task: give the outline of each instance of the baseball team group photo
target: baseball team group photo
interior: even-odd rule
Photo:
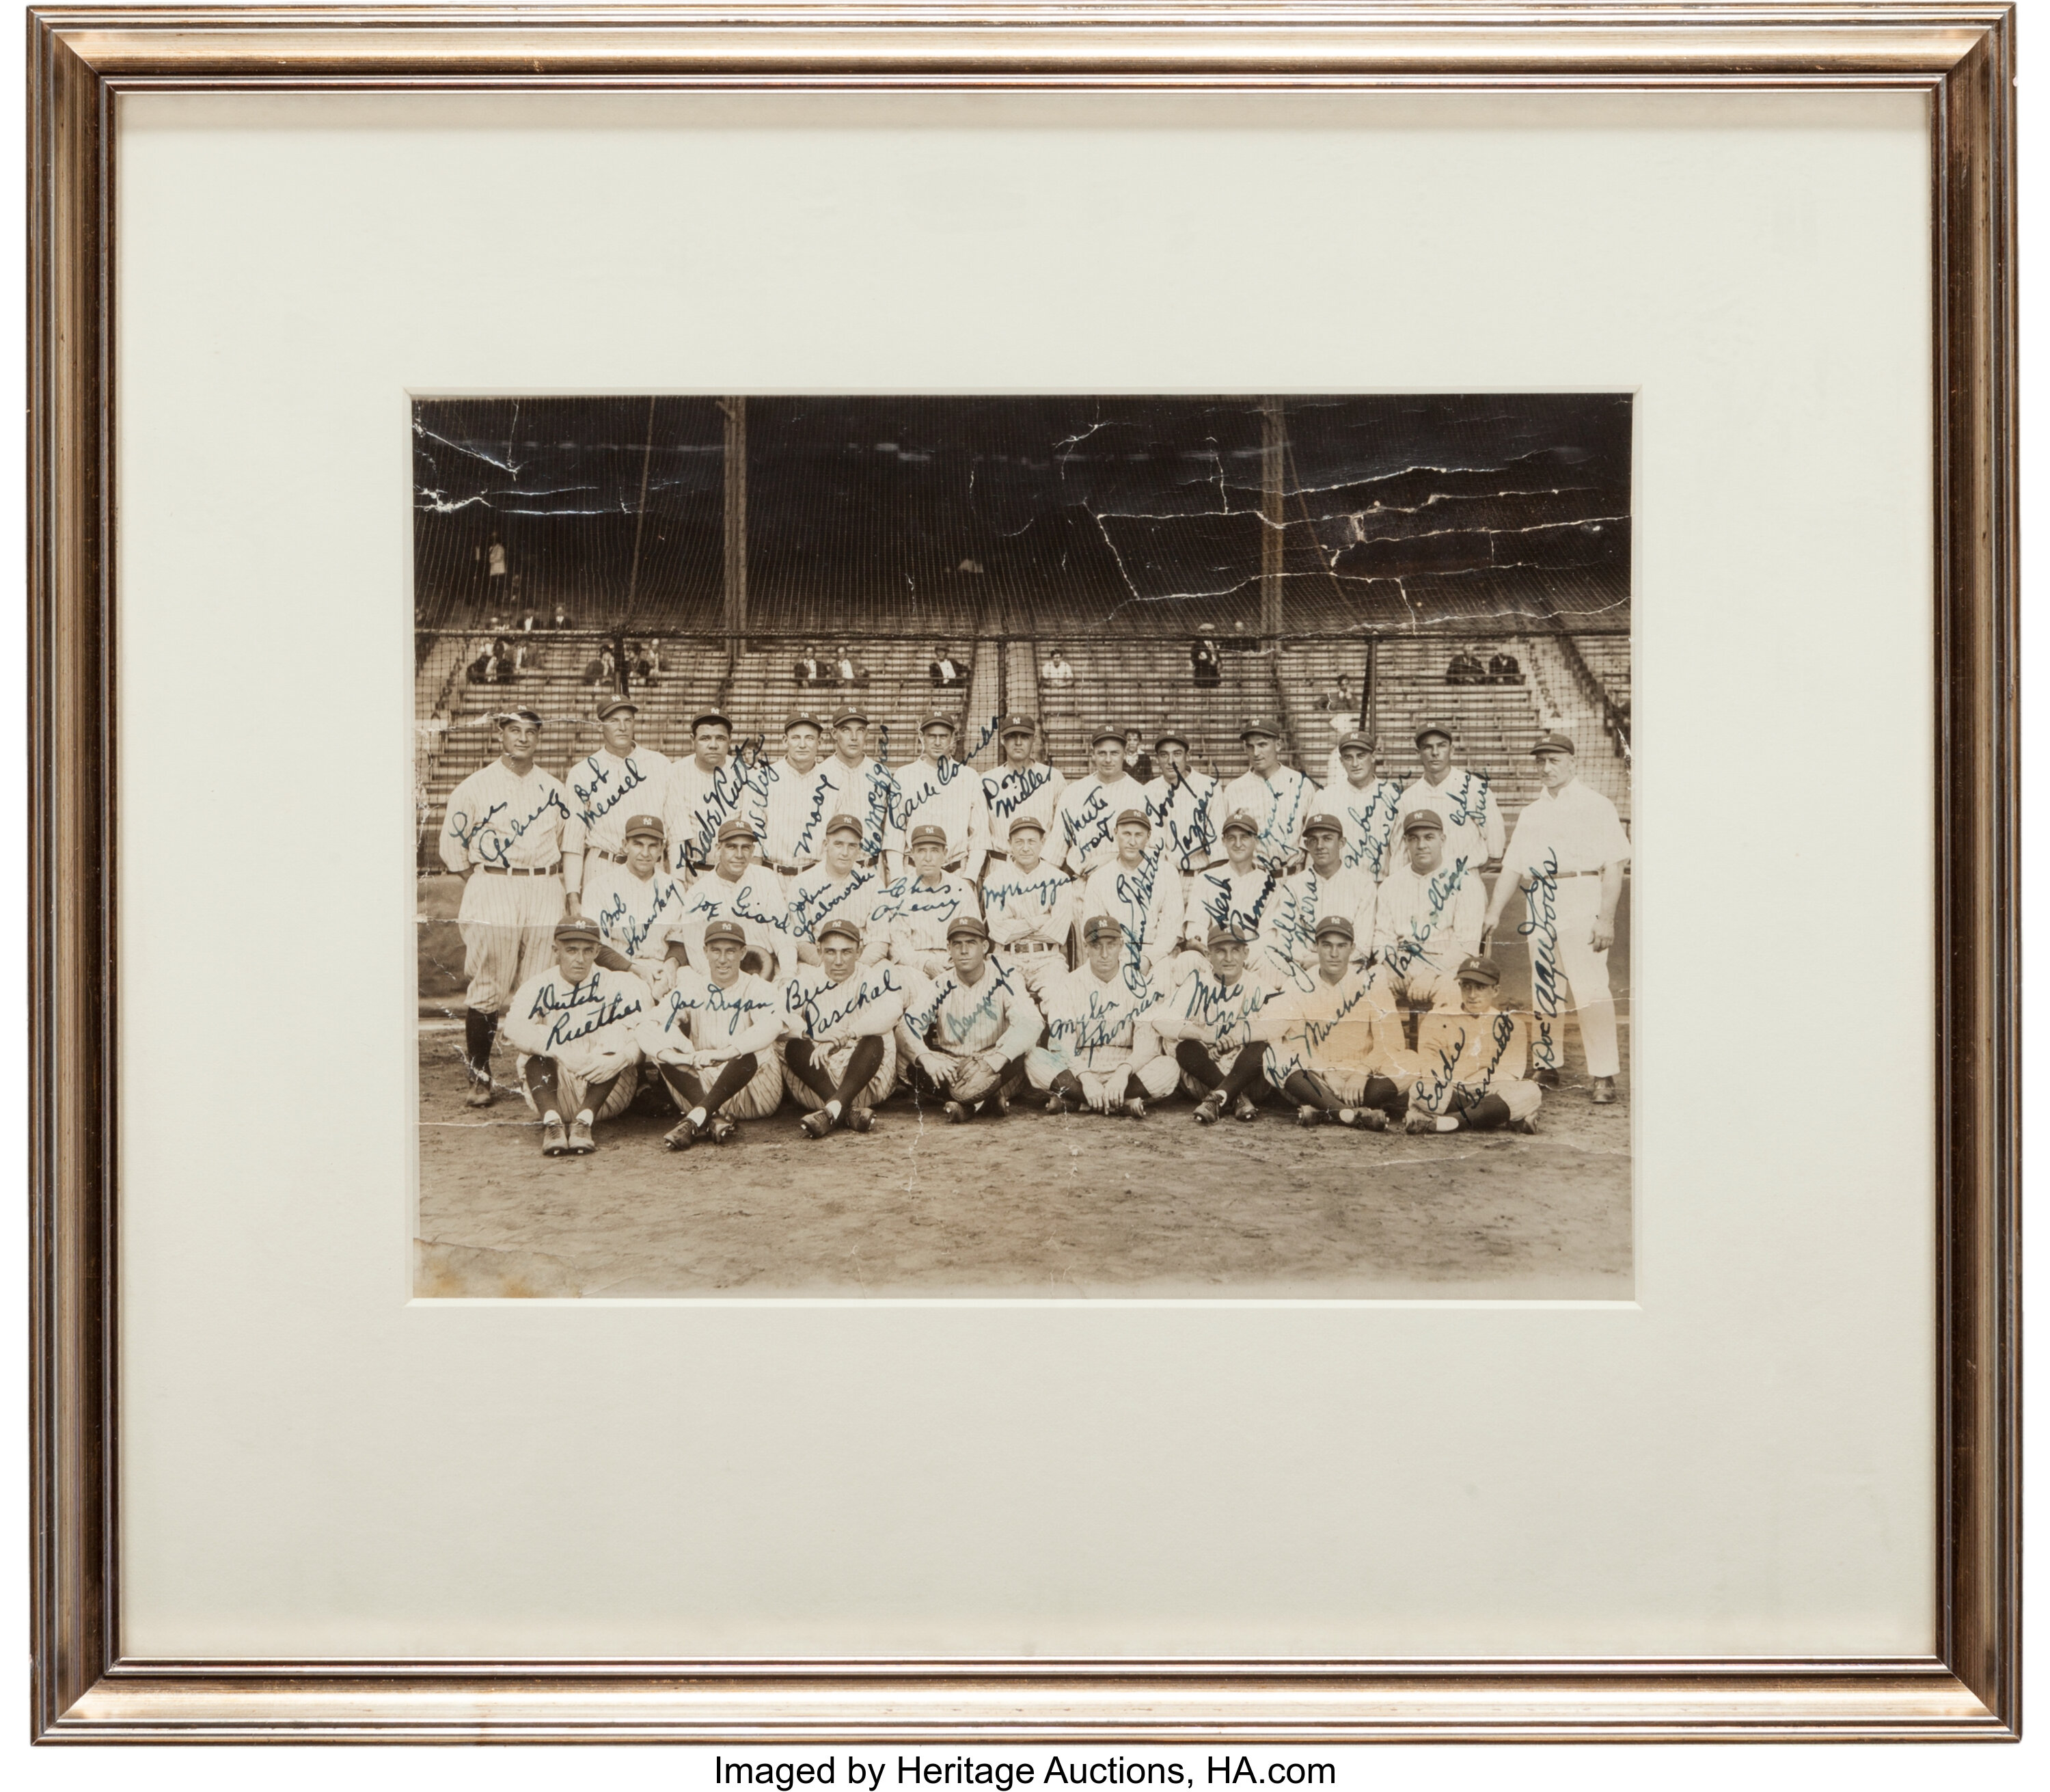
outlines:
[[[450,1298],[1631,1298],[1633,1286],[1630,1021],[1633,402],[1627,393],[1421,396],[415,397],[412,407],[419,1145],[415,1292]]]

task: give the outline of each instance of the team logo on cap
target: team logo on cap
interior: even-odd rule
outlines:
[[[1473,983],[1494,986],[1501,983],[1501,974],[1499,967],[1491,958],[1483,956],[1468,956],[1462,961],[1456,974],[1456,981],[1460,983]]]
[[[950,922],[946,931],[946,938],[950,941],[957,937],[965,935],[987,940],[990,937],[986,924],[980,918],[972,916],[958,916]]]
[[[1122,940],[1123,931],[1119,923],[1112,916],[1099,915],[1090,918],[1085,924],[1083,931],[1085,943],[1093,943],[1102,939]]]
[[[947,844],[947,836],[945,829],[934,824],[922,824],[914,827],[909,837],[908,844],[912,849],[927,843],[937,844],[944,849]]]
[[[1261,832],[1261,825],[1250,812],[1241,810],[1230,814],[1222,826],[1221,834],[1239,831],[1257,838]]]
[[[1222,945],[1234,944],[1245,945],[1249,943],[1248,935],[1237,925],[1219,923],[1211,926],[1207,935],[1207,947],[1213,950]]]
[[[715,837],[716,844],[722,845],[732,842],[744,840],[751,843],[758,839],[756,833],[749,823],[739,818],[729,819],[719,826]]]
[[[1122,747],[1125,738],[1124,731],[1115,725],[1106,722],[1100,725],[1090,735],[1089,744],[1092,748],[1106,740],[1114,741]]]
[[[824,923],[816,931],[815,938],[820,945],[828,938],[837,935],[847,939],[858,947],[861,944],[863,937],[859,929],[852,921],[842,919],[832,919]]]
[[[703,938],[706,946],[721,941],[745,945],[746,936],[740,923],[730,919],[720,918],[713,920],[706,927]]]
[[[1343,835],[1343,827],[1338,818],[1327,813],[1319,813],[1311,815],[1304,823],[1302,833],[1306,837],[1313,833],[1323,832]]]
[[[823,725],[817,718],[808,713],[798,713],[786,721],[783,732],[786,735],[801,727],[809,727],[816,732],[823,732]]]
[[[1432,734],[1440,735],[1449,743],[1455,738],[1450,724],[1442,720],[1428,717],[1418,720],[1413,731],[1413,738],[1415,744],[1421,745],[1424,739]]]
[[[1576,756],[1575,744],[1570,737],[1558,732],[1547,732],[1538,738],[1532,750],[1533,757],[1551,752],[1562,753],[1569,756]]]
[[[861,822],[853,815],[844,813],[836,815],[828,821],[824,831],[828,838],[837,833],[853,834],[858,840],[863,836],[863,829]]]
[[[1022,715],[1011,715],[1003,718],[1000,730],[1000,739],[1021,734],[1030,736],[1036,732],[1035,725],[1031,719]]]
[[[622,838],[629,840],[637,837],[651,837],[659,842],[666,840],[666,831],[663,821],[657,816],[645,814],[629,817],[622,830]]]
[[[601,937],[598,924],[594,921],[579,916],[567,918],[556,923],[553,930],[553,935],[557,940],[572,939],[583,939],[595,942]]]
[[[1138,826],[1150,831],[1152,824],[1150,818],[1142,810],[1128,808],[1118,814],[1114,824],[1114,829],[1120,829],[1128,825]]]
[[[857,709],[848,708],[840,710],[835,714],[832,725],[836,729],[854,724],[866,725],[869,720],[865,713]]]
[[[1046,830],[1043,823],[1030,815],[1021,815],[1011,820],[1008,830],[1008,836],[1015,836],[1022,830],[1031,830],[1043,837]]]
[[[1341,936],[1349,943],[1355,939],[1355,930],[1350,920],[1342,915],[1332,915],[1320,918],[1313,931],[1313,937],[1319,939],[1328,935]]]
[[[1282,738],[1281,729],[1272,721],[1264,717],[1253,717],[1248,720],[1240,729],[1240,740],[1258,737],[1277,740]]]
[[[1411,811],[1405,818],[1401,830],[1404,836],[1422,832],[1444,832],[1443,819],[1434,809],[1420,808]]]

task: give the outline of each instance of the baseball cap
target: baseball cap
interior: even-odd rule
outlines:
[[[980,917],[970,915],[956,916],[949,924],[946,931],[946,938],[950,942],[957,936],[968,935],[987,940],[990,936],[986,924]]]
[[[869,719],[864,712],[856,708],[844,708],[834,714],[832,724],[836,729],[853,724],[866,724]]]
[[[1305,837],[1314,832],[1323,831],[1343,835],[1344,830],[1342,823],[1337,817],[1328,813],[1319,812],[1311,815],[1304,822],[1301,831]]]
[[[493,725],[501,728],[516,722],[536,728],[544,726],[542,716],[532,708],[523,706],[498,713],[493,718]]]
[[[818,732],[824,732],[824,724],[816,717],[808,713],[799,713],[791,717],[786,721],[783,732],[786,735],[799,727],[808,726]]]
[[[1343,916],[1334,914],[1320,918],[1313,930],[1313,938],[1320,939],[1328,934],[1339,935],[1350,942],[1355,939],[1355,931],[1351,921]]]
[[[1043,824],[1036,818],[1029,815],[1021,815],[1011,819],[1006,837],[1015,836],[1021,830],[1029,830],[1038,833],[1043,837],[1046,831]]]
[[[1157,733],[1152,744],[1156,748],[1169,744],[1178,744],[1187,749],[1191,748],[1191,743],[1185,735],[1171,728]]]
[[[596,922],[579,916],[567,918],[556,923],[553,930],[554,937],[559,940],[573,939],[585,939],[594,942],[601,939],[600,930]]]
[[[715,723],[727,728],[730,734],[733,730],[733,724],[728,716],[716,710],[708,710],[694,716],[690,725],[693,735],[697,728],[709,723]]]
[[[1468,956],[1461,962],[1456,974],[1456,981],[1461,983],[1471,982],[1497,986],[1501,982],[1501,973],[1499,967],[1491,958],[1483,956]]]
[[[1128,808],[1118,814],[1113,828],[1121,828],[1128,825],[1136,825],[1147,829],[1150,832],[1152,823],[1149,817],[1143,811],[1138,809]]]
[[[1239,736],[1241,741],[1257,736],[1277,740],[1283,738],[1282,731],[1274,722],[1266,717],[1255,716],[1248,720],[1241,727]]]
[[[1239,830],[1257,837],[1261,834],[1261,825],[1249,811],[1241,810],[1232,813],[1226,818],[1220,830],[1221,834]]]
[[[919,724],[920,732],[933,728],[943,728],[950,733],[957,732],[957,724],[952,716],[935,713],[927,716]]]
[[[1405,837],[1414,833],[1429,831],[1444,832],[1444,821],[1435,810],[1426,807],[1412,810],[1404,818],[1401,832]]]
[[[746,935],[744,930],[738,922],[727,918],[718,918],[708,923],[704,931],[703,939],[705,945],[723,941],[746,945]]]
[[[1112,740],[1122,746],[1125,738],[1125,731],[1113,724],[1105,723],[1101,724],[1090,734],[1089,744],[1092,748],[1106,740]]]
[[[863,823],[853,815],[844,813],[835,816],[828,822],[824,829],[824,835],[828,837],[836,833],[852,833],[859,838],[863,835]]]
[[[821,945],[827,938],[837,935],[848,939],[857,946],[861,944],[863,937],[859,928],[851,919],[833,919],[827,921],[816,929],[815,939]]]
[[[913,828],[908,839],[908,845],[914,848],[928,842],[936,843],[944,848],[947,845],[947,836],[944,828],[933,824],[923,824]]]
[[[1084,924],[1083,935],[1085,943],[1092,943],[1101,939],[1122,939],[1123,931],[1119,923],[1110,916],[1099,915],[1089,918]]]
[[[1561,752],[1570,756],[1576,756],[1575,744],[1570,737],[1558,732],[1547,732],[1538,738],[1532,750],[1533,757],[1548,752]]]
[[[1364,733],[1355,730],[1347,734],[1337,743],[1340,752],[1350,748],[1358,748],[1366,750],[1371,755],[1374,750],[1371,739]]]
[[[1234,925],[1220,923],[1212,925],[1207,935],[1206,945],[1211,950],[1223,943],[1249,943],[1246,932]]]
[[[602,721],[622,711],[637,714],[637,705],[628,697],[620,696],[613,697],[601,704],[596,712],[597,718]]]
[[[630,839],[638,837],[651,837],[659,841],[666,839],[665,826],[661,818],[652,814],[642,814],[629,818],[622,831],[623,839]]]
[[[1419,745],[1427,736],[1434,733],[1441,735],[1449,742],[1454,739],[1453,731],[1448,724],[1441,720],[1426,718],[1419,720],[1413,732],[1413,741]]]
[[[1012,714],[1003,717],[1000,727],[1000,739],[1019,734],[1030,736],[1035,732],[1035,724],[1032,719],[1021,714]]]
[[[716,832],[715,843],[722,845],[732,841],[742,840],[754,841],[759,837],[749,823],[736,818],[723,823]]]

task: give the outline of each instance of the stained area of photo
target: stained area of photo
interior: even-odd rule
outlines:
[[[426,1296],[1631,1298],[1630,876],[1625,875],[1607,960],[1621,1057],[1612,1101],[1596,1104],[1572,988],[1553,970],[1534,986],[1527,899],[1512,894],[1489,942],[1504,1010],[1545,1016],[1559,1050],[1534,1127],[1415,1133],[1298,1124],[1298,1103],[1271,1087],[1257,1121],[1200,1125],[1183,1087],[1137,1119],[1047,1111],[1029,1082],[1004,1115],[954,1124],[900,1084],[866,1133],[805,1136],[794,1099],[720,1145],[665,1151],[674,1103],[649,1080],[584,1156],[545,1158],[509,1044],[496,1040],[493,1106],[468,1109],[462,886],[440,852],[451,793],[499,752],[493,716],[519,706],[540,718],[537,766],[558,779],[601,747],[600,703],[631,700],[638,746],[689,760],[696,716],[723,715],[735,786],[779,762],[792,716],[816,716],[830,756],[836,714],[863,712],[867,758],[899,775],[919,759],[922,722],[945,716],[964,777],[996,778],[1007,717],[1032,722],[1031,755],[1075,783],[1089,777],[1093,736],[1116,727],[1156,777],[1163,734],[1182,736],[1191,770],[1226,790],[1247,772],[1246,724],[1275,728],[1282,763],[1331,791],[1347,735],[1370,742],[1375,781],[1407,788],[1424,771],[1415,736],[1429,721],[1451,735],[1455,771],[1482,779],[1506,841],[1541,787],[1532,748],[1548,733],[1571,739],[1578,780],[1631,822],[1632,396],[1626,393],[1140,396],[421,396],[413,402],[420,1141],[417,1291]],[[1403,1049],[1428,1053],[1427,1014],[1403,1014]],[[980,843],[1003,850],[1001,815]]]

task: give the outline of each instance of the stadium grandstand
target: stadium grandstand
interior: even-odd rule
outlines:
[[[915,755],[917,722],[936,707],[961,718],[976,763],[995,759],[994,718],[1015,712],[1039,717],[1052,760],[1071,776],[1084,771],[1092,726],[1186,731],[1198,763],[1230,777],[1244,768],[1239,724],[1263,713],[1285,728],[1288,759],[1320,779],[1339,734],[1358,726],[1374,738],[1386,775],[1414,775],[1413,728],[1425,716],[1452,726],[1458,762],[1489,773],[1511,815],[1535,791],[1529,748],[1546,726],[1576,736],[1582,775],[1629,817],[1631,401],[1627,396],[1401,396],[1280,397],[590,397],[419,399],[414,405],[417,770],[423,865],[450,791],[497,751],[489,718],[516,700],[547,718],[540,763],[555,772],[595,745],[598,701],[622,689],[640,705],[641,740],[681,756],[692,715],[716,706],[773,756],[792,713],[829,713],[852,697],[872,717],[876,756],[895,763]],[[927,670],[937,649],[960,661],[965,681],[937,690]],[[813,650],[832,669],[814,685],[794,675]],[[1215,676],[1198,678],[1192,649],[1214,642]],[[1070,675],[1047,676],[1057,650]]]

